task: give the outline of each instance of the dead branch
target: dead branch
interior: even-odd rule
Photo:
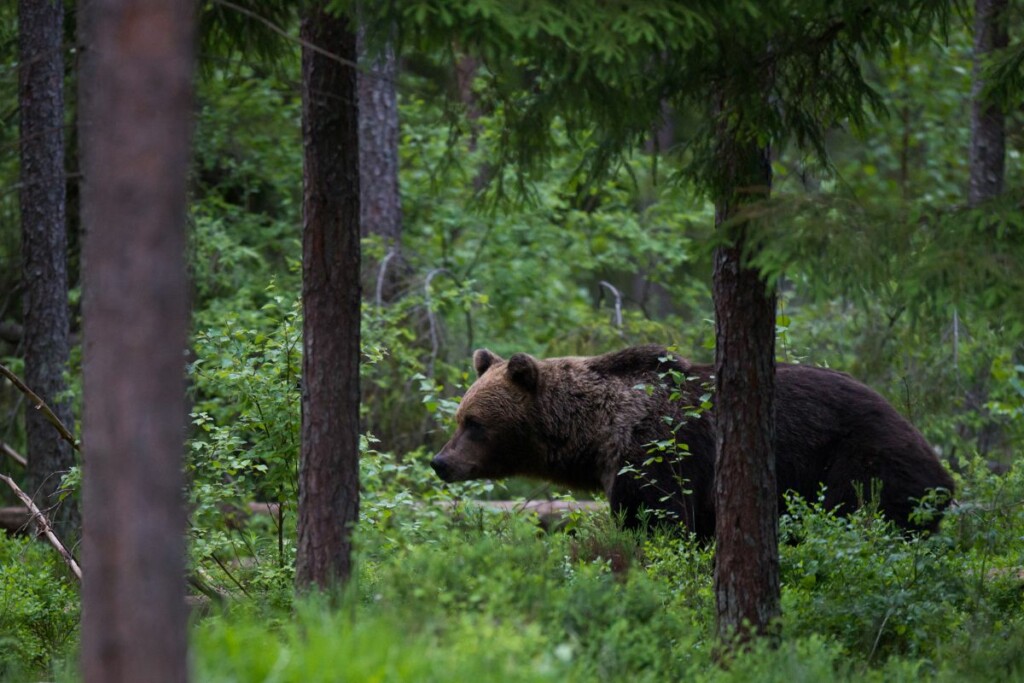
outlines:
[[[79,444],[70,431],[63,423],[53,412],[45,402],[18,377],[4,365],[0,363],[0,374],[6,377],[31,401],[34,408],[42,412],[45,418],[57,429],[60,434],[75,450],[80,451]]]
[[[377,308],[381,308],[383,304],[383,291],[385,283],[385,277],[389,262],[398,254],[397,248],[392,246],[380,264],[376,284],[375,303]]]
[[[27,462],[26,458],[13,449],[11,446],[4,442],[0,442],[0,451],[15,461],[22,467],[27,467]]]
[[[38,508],[29,496],[17,486],[11,477],[0,473],[0,480],[5,481],[27,507],[35,521],[39,532],[44,535],[53,547],[57,550],[76,577],[81,581],[82,577],[81,569],[72,555],[54,533],[48,519]]]
[[[621,329],[623,324],[622,303],[622,294],[618,289],[607,281],[601,280],[599,283],[600,286],[608,289],[612,294],[614,298],[614,321],[615,327]]]

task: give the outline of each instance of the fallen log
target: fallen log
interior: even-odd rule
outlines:
[[[595,511],[607,509],[607,503],[595,501],[535,500],[452,500],[443,502],[438,506],[450,513],[461,504],[490,511],[514,514],[535,514],[540,525],[546,529],[555,528],[571,514],[578,511]],[[248,506],[249,514],[270,515],[277,520],[279,513],[279,504],[268,502],[251,502]]]
[[[484,510],[509,514],[521,514],[536,515],[537,523],[545,530],[558,529],[572,513],[583,511],[607,510],[607,503],[593,501],[535,500],[516,501],[512,500],[466,500],[462,501],[447,501],[441,506],[449,511],[453,510],[461,504]]]
[[[32,516],[28,508],[21,506],[13,506],[11,507],[0,507],[0,529],[13,534],[29,533],[31,530],[30,524],[32,520]]]

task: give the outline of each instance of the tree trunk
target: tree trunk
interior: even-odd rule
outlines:
[[[302,392],[302,438],[299,491],[297,582],[302,589],[315,585],[323,589],[347,580],[351,573],[351,534],[358,517],[360,270],[360,239],[359,152],[356,59],[356,38],[346,19],[328,14],[323,3],[309,8],[300,25],[303,42],[324,49],[338,58],[332,58],[304,47],[302,51],[302,74],[304,165],[303,268],[304,344]]]
[[[361,236],[380,236],[387,251],[381,262],[366,264],[366,281],[376,302],[381,303],[394,299],[402,271],[400,249],[401,244],[402,212],[399,188],[399,116],[396,85],[398,75],[397,64],[393,46],[390,42],[378,53],[368,52],[360,36],[358,49],[362,68],[358,74],[359,112],[359,152]]]
[[[65,209],[63,59],[63,4],[61,0],[19,0],[19,88],[21,175],[20,205],[22,233],[22,270],[24,319],[25,381],[67,426],[73,426],[64,373],[67,368],[69,353],[69,319]],[[62,474],[75,463],[71,447],[37,410],[27,407],[26,416],[29,493],[39,508],[47,511],[58,535],[70,544],[78,534],[81,520],[73,497],[58,505],[57,494]]]
[[[768,151],[753,144],[729,140],[720,146],[720,159],[733,188],[729,195],[716,201],[716,226],[729,232],[730,244],[717,249],[714,258],[713,296],[716,314],[716,406],[717,436],[715,472],[716,546],[714,578],[719,634],[725,641],[737,636],[742,640],[765,632],[780,613],[777,501],[774,443],[775,429],[774,398],[775,366],[774,353],[776,304],[774,291],[755,268],[750,267],[745,252],[749,224],[742,216],[743,205],[767,198],[772,178]]]
[[[1006,13],[1008,0],[975,0],[974,47],[974,73],[972,91],[971,138],[969,157],[970,174],[968,200],[970,205],[974,206],[998,196],[1003,192],[1005,161],[1005,116],[1001,109],[988,101],[984,94],[986,83],[983,76],[984,61],[992,52],[1008,46],[1008,35],[1006,27]]]
[[[188,320],[185,261],[186,181],[189,161],[195,3],[191,0],[83,0],[78,13],[81,62],[79,93],[83,180],[81,201],[83,222],[84,410],[83,417],[84,483],[82,666],[85,682],[183,681],[187,679],[183,485],[181,465],[185,432],[185,355]]]

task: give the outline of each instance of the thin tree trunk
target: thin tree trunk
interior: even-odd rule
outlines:
[[[968,200],[971,207],[999,196],[1003,190],[1005,170],[1005,116],[1001,109],[988,101],[984,94],[986,84],[982,72],[985,60],[992,52],[1008,46],[1008,36],[1005,16],[1009,0],[975,0],[974,49],[974,73],[972,91],[971,140],[969,156],[970,174]]]
[[[396,84],[398,75],[397,62],[392,43],[388,43],[379,53],[369,52],[364,45],[360,34],[358,50],[362,67],[358,74],[359,110],[359,151],[361,236],[380,236],[386,249],[385,256],[378,262],[366,264],[366,281],[371,296],[383,303],[394,298],[403,270],[400,251],[402,224],[402,211],[399,187],[399,115]]]
[[[400,240],[402,215],[398,181],[398,169],[399,121],[396,82],[398,75],[396,59],[393,46],[389,43],[377,54],[367,52],[365,47],[360,46],[360,62],[363,67],[358,76],[359,104],[359,130],[361,198],[361,235],[380,235],[390,244],[397,245]]]
[[[304,344],[302,395],[302,438],[299,489],[297,579],[298,586],[327,588],[351,576],[351,534],[358,517],[360,269],[360,225],[358,111],[356,70],[351,66],[356,60],[356,37],[347,20],[327,13],[322,3],[309,8],[300,25],[303,42],[317,46],[348,62],[344,63],[304,47],[302,52],[304,167],[303,266]]]
[[[22,270],[24,318],[25,380],[67,426],[73,424],[65,377],[69,354],[69,320],[65,208],[63,58],[63,2],[59,0],[19,0],[19,84],[21,179]],[[73,497],[57,504],[61,474],[75,464],[72,449],[38,411],[26,409],[29,491],[38,507],[47,511],[59,536],[71,543],[79,533],[80,517]]]
[[[82,664],[85,682],[183,681],[187,679],[183,485],[181,466],[186,423],[184,374],[188,319],[185,262],[185,212],[192,98],[194,4],[193,0],[83,0],[78,11],[81,59],[79,95],[82,154],[84,369],[83,595]]]
[[[780,613],[776,471],[774,448],[775,425],[774,402],[775,362],[774,355],[776,303],[774,289],[766,283],[759,271],[749,266],[745,254],[749,223],[742,218],[743,205],[767,198],[772,178],[768,151],[753,144],[727,140],[720,148],[721,165],[728,170],[733,190],[716,202],[716,226],[727,231],[731,243],[716,250],[714,261],[713,293],[716,315],[716,406],[717,436],[715,473],[716,489],[716,547],[714,581],[720,636],[727,640],[737,636],[742,640],[765,632]]]

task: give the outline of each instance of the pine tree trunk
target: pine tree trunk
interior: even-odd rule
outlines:
[[[19,87],[21,178],[20,201],[22,236],[22,270],[24,322],[25,381],[66,425],[73,427],[65,377],[69,354],[69,320],[65,208],[63,58],[63,4],[61,0],[19,0]],[[28,406],[26,414],[29,491],[40,510],[48,511],[59,537],[72,544],[79,533],[80,519],[73,497],[57,504],[61,475],[75,463],[72,449],[40,412]]]
[[[347,580],[351,573],[351,534],[359,513],[358,473],[359,415],[360,247],[359,144],[356,70],[350,65],[356,61],[356,38],[346,19],[328,14],[322,4],[309,8],[300,25],[303,40],[342,58],[346,64],[306,48],[302,50],[304,167],[303,268],[304,346],[302,390],[302,437],[299,492],[297,582],[300,587],[328,587]]]
[[[716,249],[714,260],[713,295],[716,314],[716,404],[717,436],[715,473],[716,545],[714,580],[720,636],[727,641],[737,635],[741,640],[765,632],[780,613],[777,501],[774,445],[775,441],[774,387],[775,293],[757,270],[749,266],[743,253],[749,225],[741,219],[744,204],[767,198],[771,181],[771,168],[767,150],[729,140],[720,146],[720,163],[731,179],[732,192],[716,201],[716,225],[731,237],[731,244]]]
[[[84,371],[83,449],[83,571],[82,666],[85,682],[185,681],[187,677],[184,583],[185,562],[182,458],[185,429],[185,355],[188,321],[185,262],[186,182],[189,161],[195,3],[191,0],[86,0],[80,4],[78,18],[81,67],[79,88],[82,164]]]
[[[379,236],[388,252],[380,262],[366,264],[366,280],[369,290],[368,294],[380,303],[394,299],[403,269],[400,252],[402,224],[402,211],[399,187],[399,115],[396,84],[398,75],[397,62],[393,46],[389,43],[378,53],[367,52],[360,37],[358,49],[362,68],[358,75],[359,107],[359,151],[361,236]]]
[[[974,47],[974,73],[972,90],[971,139],[969,158],[970,177],[968,197],[969,205],[974,206],[998,196],[1003,192],[1005,161],[1005,117],[1000,108],[990,103],[983,93],[986,85],[982,72],[984,59],[991,53],[1008,45],[1008,36],[1005,16],[1009,0],[975,0]]]

